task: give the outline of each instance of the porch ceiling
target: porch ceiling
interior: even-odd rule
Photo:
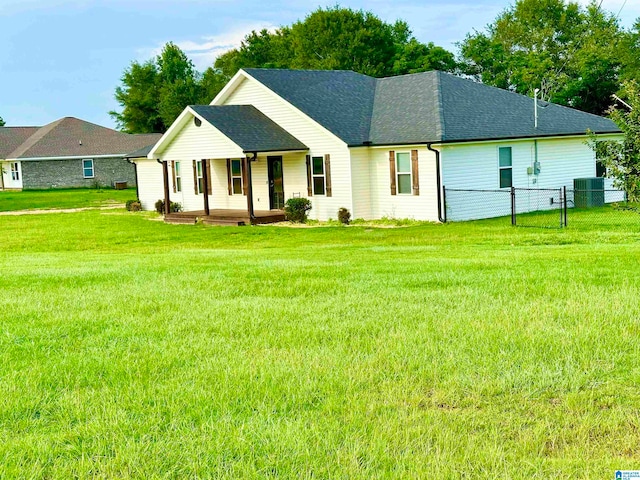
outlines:
[[[216,128],[242,149],[245,153],[254,152],[276,152],[308,150],[308,147],[261,112],[252,105],[231,105],[217,106],[193,105],[189,107],[200,117]]]

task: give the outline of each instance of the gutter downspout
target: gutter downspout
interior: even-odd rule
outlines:
[[[129,158],[127,158],[127,162],[133,165],[134,167],[134,171],[136,187],[136,199],[140,204],[140,200],[138,186],[139,185],[138,180],[137,163],[133,161]]]
[[[426,143],[427,149],[435,153],[436,159],[436,172],[437,194],[437,203],[438,221],[445,224],[445,220],[442,215],[442,197],[441,174],[441,170],[440,151],[432,147],[433,143]]]

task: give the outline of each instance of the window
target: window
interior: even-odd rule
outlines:
[[[242,177],[241,160],[231,160],[231,169],[232,189],[232,193],[239,195],[243,193],[242,186]]]
[[[499,153],[499,184],[500,188],[508,188],[512,187],[512,147],[501,147],[498,149]]]
[[[396,154],[396,166],[397,184],[398,194],[412,194],[412,182],[411,163],[410,152],[400,152]]]
[[[607,173],[607,170],[605,166],[602,162],[601,160],[596,160],[596,177],[606,177]]]
[[[83,174],[84,178],[94,178],[94,166],[93,159],[84,159],[83,161],[82,159],[83,167]]]
[[[18,162],[12,162],[11,165],[11,177],[13,181],[19,181],[20,179],[19,166]]]
[[[325,180],[324,161],[323,157],[312,157],[312,164],[313,186],[313,195],[325,195]]]
[[[175,191],[177,192],[181,192],[181,165],[179,161],[174,162],[174,171]]]
[[[203,178],[202,165],[202,161],[196,161],[197,179],[197,192],[198,194],[203,193]]]

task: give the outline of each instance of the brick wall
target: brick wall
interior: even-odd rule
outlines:
[[[126,181],[129,187],[135,186],[135,175],[134,166],[130,164],[123,158],[99,158],[94,160],[94,178],[83,178],[83,164],[81,159],[65,160],[55,160],[25,161],[21,162],[23,185],[23,189],[36,188],[94,187],[96,181],[102,186],[113,186],[114,181]]]

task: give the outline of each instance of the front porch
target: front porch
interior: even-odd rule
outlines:
[[[292,168],[288,172],[289,197],[302,196],[310,182],[308,147],[252,106],[248,105],[202,106],[188,106],[150,153],[149,158],[158,154],[157,162],[162,164],[162,172],[165,222],[192,224],[199,220],[206,224],[229,225],[247,225],[279,222],[285,219],[283,210],[286,198],[284,187],[283,166],[286,161]],[[171,202],[180,203],[185,211],[176,214],[169,211]]]
[[[165,223],[180,224],[193,224],[200,220],[205,224],[210,225],[223,225],[236,226],[256,224],[264,224],[280,222],[285,220],[285,213],[281,210],[258,210],[253,212],[253,219],[247,210],[233,209],[210,209],[208,216],[204,210],[196,211],[181,212],[165,214],[164,219]]]

